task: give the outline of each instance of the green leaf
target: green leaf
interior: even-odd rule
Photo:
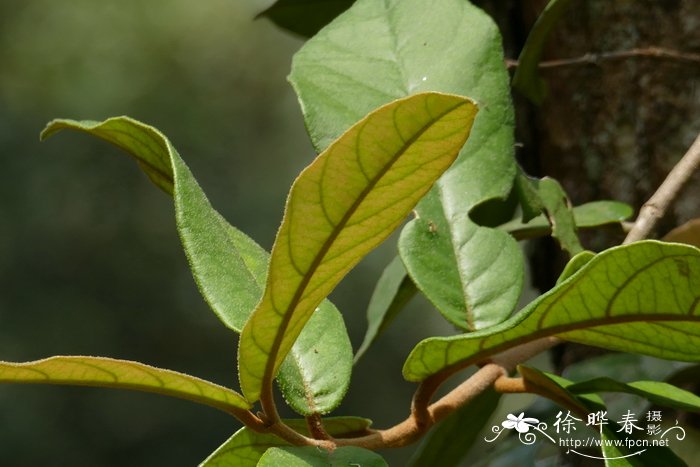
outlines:
[[[152,181],[174,196],[177,227],[196,282],[204,298],[226,326],[239,333],[260,298],[267,274],[268,253],[251,239],[228,223],[211,205],[182,159],[166,137],[156,129],[127,117],[118,117],[101,122],[57,120],[50,123],[42,133],[42,139],[64,129],[82,131],[111,143],[133,156]],[[352,347],[341,315],[330,302],[324,302],[302,333],[299,346],[290,355],[278,378],[285,398],[296,411],[305,415],[316,412],[326,413],[334,409],[342,400],[349,385],[352,362]],[[309,341],[315,343],[312,349],[308,346]]]
[[[304,37],[310,37],[314,35],[322,28],[347,9],[353,4],[354,0],[278,0],[256,17],[265,17],[269,19],[279,27],[300,35]]]
[[[569,5],[570,0],[551,0],[548,4],[535,23],[527,38],[518,60],[518,65],[513,80],[513,87],[536,104],[540,104],[546,95],[546,85],[537,72],[545,41],[556,24]]]
[[[626,383],[618,382],[611,378],[600,377],[583,382],[579,382],[569,387],[569,391],[576,394],[583,394],[603,392],[619,392],[638,395],[647,399],[652,403],[681,410],[700,411],[700,397],[688,391],[679,388],[671,384],[662,382],[648,381],[641,381]]]
[[[624,203],[613,201],[597,201],[573,207],[573,214],[577,229],[592,228],[610,224],[619,223],[630,218],[633,214],[633,209],[628,205]],[[500,229],[508,232],[519,240],[543,236],[551,234],[551,228],[545,216],[541,215],[536,217],[527,223],[523,223],[520,219],[515,219],[498,227]]]
[[[399,244],[401,256],[410,275],[418,287],[452,323],[464,329],[476,329],[500,322],[509,315],[516,303],[522,287],[523,263],[521,252],[513,240],[500,232],[476,225],[468,215],[471,209],[490,199],[503,198],[509,193],[515,170],[513,158],[513,112],[507,73],[503,61],[501,38],[498,29],[489,16],[468,2],[457,0],[426,2],[419,0],[359,0],[349,10],[314,37],[295,55],[290,79],[301,101],[307,128],[317,149],[321,149],[372,108],[395,98],[422,91],[431,90],[472,96],[483,108],[475,122],[471,137],[458,161],[417,208],[418,217],[403,230]],[[476,47],[465,47],[464,44],[480,44]]]
[[[645,354],[667,359],[687,361],[700,361],[700,348],[697,344],[700,336],[700,250],[688,246],[652,241],[644,241],[607,250],[599,254],[571,277],[534,301],[508,321],[483,331],[466,335],[428,339],[421,342],[410,354],[403,368],[405,378],[412,381],[420,381],[438,372],[450,372],[484,360],[495,354],[525,342],[548,336],[558,336],[562,339],[615,350]]]
[[[564,269],[556,281],[556,286],[567,279],[579,270],[589,262],[595,257],[595,253],[588,251],[582,251],[574,256],[566,265]]]
[[[576,233],[576,226],[570,203],[566,194],[562,187],[556,180],[546,177],[539,181],[538,186],[538,191],[545,209],[545,212],[552,230],[552,235],[559,243],[562,249],[566,251],[572,256],[576,255],[583,250]]]
[[[256,466],[260,458],[269,447],[291,446],[287,442],[271,434],[257,432],[245,427],[238,431],[200,464],[200,467],[252,467]],[[336,437],[344,437],[366,433],[372,423],[368,420],[356,417],[337,417],[323,419],[324,427],[329,434]],[[296,431],[305,435],[309,435],[308,428],[305,420],[285,420],[286,424]]]
[[[465,457],[476,440],[484,425],[488,422],[496,408],[500,399],[500,394],[489,388],[477,396],[469,403],[456,410],[429,432],[412,458],[409,465],[417,467],[426,466],[437,466],[446,467],[459,465],[461,460]]]
[[[249,409],[250,405],[241,395],[230,389],[196,377],[170,370],[154,367],[137,362],[100,357],[72,356],[57,356],[41,360],[23,363],[0,362],[0,383],[27,383],[101,387],[149,392],[184,399],[211,406],[226,412],[235,413]]]
[[[362,448],[351,446],[338,448],[331,452],[311,446],[299,447],[271,448],[260,458],[258,466],[263,467],[318,467],[339,466],[385,467],[389,466],[380,455]]]
[[[469,134],[477,107],[466,98],[436,93],[424,93],[393,102],[374,111],[349,130],[305,169],[293,185],[288,198],[284,218],[273,247],[265,292],[261,301],[244,327],[239,344],[239,374],[244,395],[252,401],[258,400],[262,387],[269,383],[318,304],[360,259],[390,235],[434,182],[454,160]]]
[[[526,223],[544,212],[545,208],[537,188],[538,178],[530,177],[518,166],[518,170],[516,176],[514,186],[518,199],[522,209],[522,222]]]
[[[367,312],[368,326],[363,342],[355,355],[355,364],[374,341],[404,308],[417,292],[415,285],[408,276],[401,260],[397,255],[384,270],[376,285],[368,306]]]

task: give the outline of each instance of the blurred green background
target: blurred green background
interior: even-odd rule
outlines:
[[[39,144],[38,133],[51,118],[100,119],[125,114],[156,126],[172,140],[217,208],[227,219],[269,249],[281,217],[286,193],[297,173],[314,157],[294,94],[286,79],[292,55],[303,43],[265,20],[253,19],[271,0],[210,0],[202,3],[183,0],[68,1],[26,0],[0,4],[0,360],[27,361],[59,354],[99,355],[136,360],[186,372],[237,388],[235,337],[218,322],[198,294],[176,234],[171,199],[149,183],[133,162],[108,145],[83,135],[65,133]],[[240,427],[237,421],[210,408],[160,396],[101,389],[0,385],[0,464],[11,466],[51,466],[196,465]],[[347,400],[336,413],[371,417],[380,428],[405,418],[414,386],[402,381],[400,368],[411,347],[425,335],[449,333],[450,329],[422,300],[417,300],[359,364]],[[394,237],[359,266],[331,296],[345,317],[354,347],[359,347],[365,328],[365,310],[374,283],[395,252]],[[387,453],[387,457],[399,466],[409,453]]]

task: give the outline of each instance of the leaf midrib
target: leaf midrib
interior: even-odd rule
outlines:
[[[287,328],[302,297],[317,268],[322,263],[323,259],[352,216],[363,202],[366,197],[393,166],[417,140],[421,137],[438,121],[450,113],[463,106],[468,104],[468,101],[460,101],[455,105],[450,107],[430,120],[412,137],[407,140],[400,149],[367,185],[342,217],[320,249],[304,275],[290,303],[282,315],[282,321],[276,332],[275,338],[267,361],[262,381],[264,386],[271,384],[278,353]],[[326,151],[330,151],[336,144],[332,144]],[[396,109],[394,109],[393,117],[394,121],[396,117]],[[289,244],[289,233],[286,240]],[[362,128],[366,126],[366,121]]]

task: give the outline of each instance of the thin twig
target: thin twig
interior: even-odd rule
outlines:
[[[620,51],[596,53],[588,53],[583,56],[565,59],[560,59],[540,62],[538,66],[543,69],[583,65],[599,65],[601,62],[621,60],[632,58],[645,58],[666,59],[692,63],[700,64],[700,54],[695,53],[683,52],[660,47],[651,46],[644,48],[636,48],[628,50]],[[507,59],[506,64],[509,70],[518,66],[518,60]]]
[[[659,188],[642,207],[638,217],[622,244],[628,244],[646,238],[654,228],[660,219],[665,215],[666,211],[693,174],[700,166],[700,133],[687,152],[673,168]]]

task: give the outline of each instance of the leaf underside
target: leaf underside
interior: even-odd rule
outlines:
[[[374,111],[351,128],[304,170],[292,187],[288,198],[284,217],[273,247],[265,292],[261,301],[244,327],[239,344],[239,374],[244,395],[251,401],[258,400],[262,388],[275,374],[305,324],[320,301],[328,295],[339,281],[357,262],[386,238],[404,219],[420,198],[453,161],[467,138],[477,107],[467,98],[437,93],[424,93],[393,102]]]
[[[700,250],[692,247],[655,241],[644,241],[607,250],[599,254],[570,277],[537,299],[508,321],[489,329],[468,335],[423,340],[410,354],[404,366],[404,376],[410,381],[420,381],[439,372],[449,372],[482,361],[499,352],[523,343],[547,336],[558,336],[562,339],[619,351],[640,353],[667,359],[700,362]]]

